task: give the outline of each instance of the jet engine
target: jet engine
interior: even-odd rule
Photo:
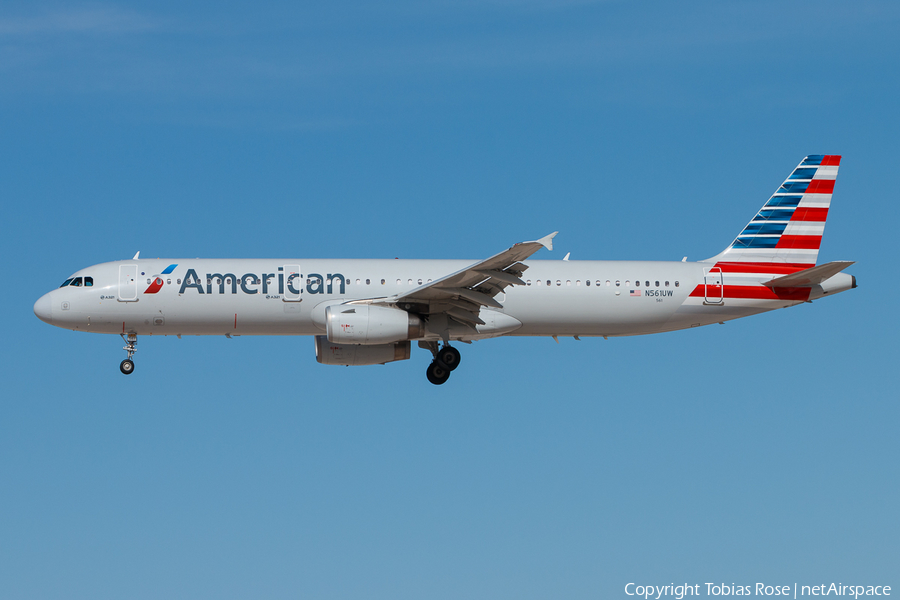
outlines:
[[[380,345],[424,337],[424,324],[418,316],[396,308],[367,305],[340,304],[328,306],[325,311],[327,339],[332,343],[345,344]]]
[[[384,344],[370,345],[344,344],[329,342],[326,336],[315,336],[316,360],[321,364],[353,366],[371,365],[409,359],[411,346],[410,341],[404,341]]]

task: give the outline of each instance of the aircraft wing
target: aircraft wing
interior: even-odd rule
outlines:
[[[773,288],[784,287],[810,287],[819,284],[845,269],[855,263],[852,261],[834,261],[799,271],[791,274],[776,278],[764,283],[765,286]]]
[[[374,304],[398,305],[407,310],[414,308],[418,312],[426,314],[444,314],[466,325],[484,324],[477,314],[483,306],[501,308],[502,306],[494,297],[510,285],[524,285],[521,276],[528,267],[521,262],[542,248],[552,249],[552,239],[559,232],[554,232],[538,240],[520,243],[485,260],[473,264],[461,270],[418,287],[402,294],[376,300]]]

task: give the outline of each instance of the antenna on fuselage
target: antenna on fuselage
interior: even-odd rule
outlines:
[[[133,260],[138,260],[139,258],[140,251],[138,251],[134,256],[132,259]]]

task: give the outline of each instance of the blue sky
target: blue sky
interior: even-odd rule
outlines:
[[[0,8],[0,165],[2,248],[12,285],[0,301],[8,321],[0,346],[0,594],[5,598],[625,598],[625,583],[851,583],[900,586],[897,352],[895,189],[900,9],[893,2],[496,2],[283,3],[4,3]],[[45,325],[32,315],[33,301],[81,267],[132,256],[480,258],[559,229],[554,251],[535,258],[701,260],[724,248],[805,154],[844,155],[819,261],[854,260],[859,289],[803,306],[717,326],[657,336],[609,340],[498,339],[464,347],[462,367],[440,389],[425,382],[426,352],[405,363],[352,369],[317,365],[310,338],[142,338],[135,374],[125,379],[116,367],[124,355],[119,338],[68,332]]]

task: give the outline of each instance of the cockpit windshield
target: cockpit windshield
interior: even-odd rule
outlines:
[[[69,286],[82,287],[80,286],[89,287],[93,286],[93,277],[74,277],[66,280],[63,284],[59,286],[60,288]]]

